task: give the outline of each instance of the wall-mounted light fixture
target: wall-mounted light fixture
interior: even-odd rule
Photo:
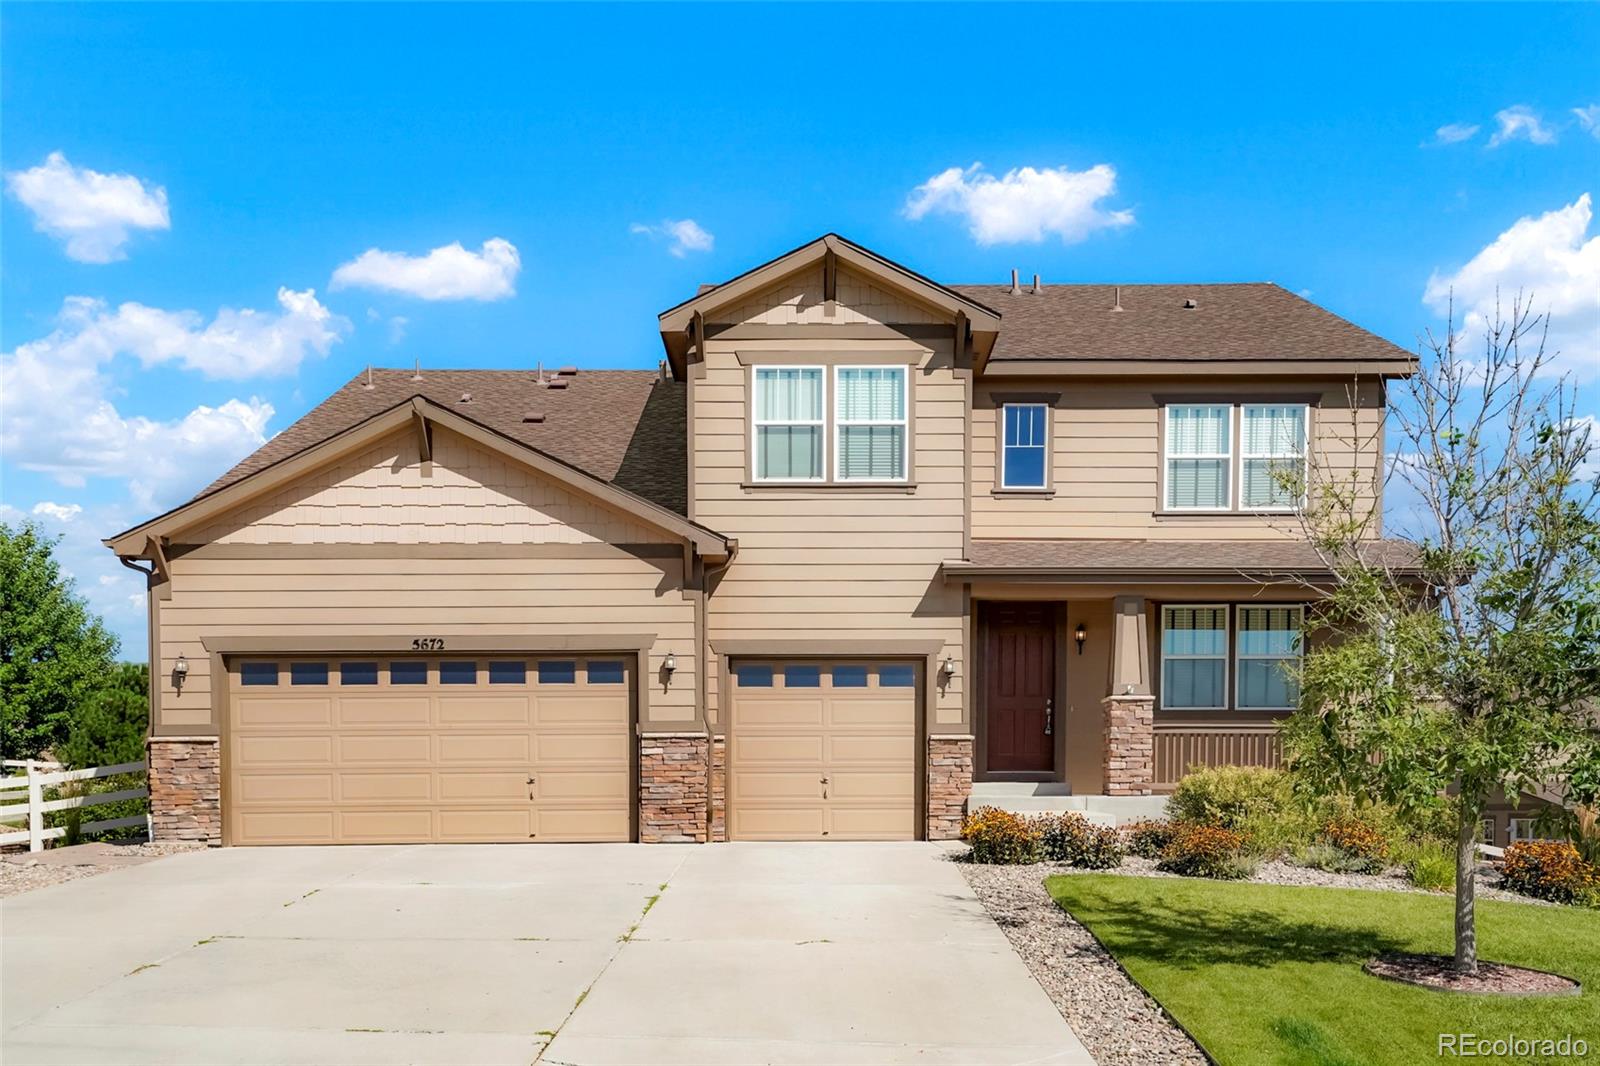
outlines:
[[[175,689],[180,693],[190,668],[185,656],[180,654],[173,667],[173,684]]]
[[[669,677],[674,673],[677,667],[676,658],[674,653],[669,651],[663,661],[662,668]]]
[[[1077,652],[1081,657],[1087,636],[1086,626],[1080,621],[1076,626],[1074,633],[1074,637],[1077,647]]]
[[[956,673],[956,666],[954,662],[953,657],[947,654],[945,659],[940,666],[940,673],[944,679],[948,680],[954,677]]]

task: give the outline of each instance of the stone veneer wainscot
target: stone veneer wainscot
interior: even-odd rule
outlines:
[[[148,781],[153,839],[160,841],[194,841],[216,846],[222,843],[220,746],[217,737],[158,737],[148,740]]]

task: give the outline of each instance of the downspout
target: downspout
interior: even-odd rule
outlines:
[[[714,566],[707,566],[697,555],[696,560],[700,568],[699,592],[696,617],[698,662],[697,693],[707,745],[707,779],[706,811],[707,843],[712,842],[715,805],[713,781],[715,772],[714,763],[715,736],[707,713],[708,679],[711,659],[708,638],[708,622],[710,579],[714,573],[721,573],[731,566],[738,553],[738,541],[728,541],[728,554],[722,562]],[[726,764],[723,769],[724,775],[724,805],[726,802]]]

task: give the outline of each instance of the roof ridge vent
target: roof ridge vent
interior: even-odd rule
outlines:
[[[1110,311],[1120,313],[1126,310],[1121,304],[1120,297],[1120,285],[1114,287],[1114,304]]]
[[[1020,295],[1021,291],[1019,281],[1019,272],[1016,268],[1011,271],[1011,286],[1010,291],[1012,295]]]
[[[521,420],[524,424],[539,424],[545,422],[545,413],[537,411],[529,411],[524,414]]]

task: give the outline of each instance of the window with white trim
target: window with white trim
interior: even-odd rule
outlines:
[[[1299,704],[1298,671],[1302,659],[1303,607],[1296,605],[1272,606],[1241,606],[1237,608],[1236,641],[1236,708],[1256,710],[1292,710]]]
[[[1221,710],[1227,707],[1228,609],[1225,605],[1164,605],[1161,618],[1161,658],[1162,662],[1161,701],[1164,709],[1192,709]]]
[[[755,481],[819,481],[824,479],[824,442],[825,432],[824,373],[821,367],[762,366],[754,368],[752,415],[754,430],[752,437],[752,470]]]
[[[1232,406],[1225,404],[1172,404],[1165,407],[1165,506],[1167,510],[1226,510],[1231,508]]]
[[[1299,493],[1295,487],[1305,478],[1307,406],[1302,403],[1287,404],[1246,404],[1242,406],[1241,437],[1241,508],[1253,510],[1291,510],[1297,505]]]
[[[1536,824],[1536,817],[1509,817],[1508,822],[1508,842],[1530,841],[1542,838],[1537,835]]]
[[[908,462],[908,375],[906,366],[840,366],[835,369],[835,476],[838,481],[905,481]]]
[[[1008,403],[1002,405],[1001,488],[1006,489],[1044,489],[1048,483],[1048,405],[1041,403]]]

